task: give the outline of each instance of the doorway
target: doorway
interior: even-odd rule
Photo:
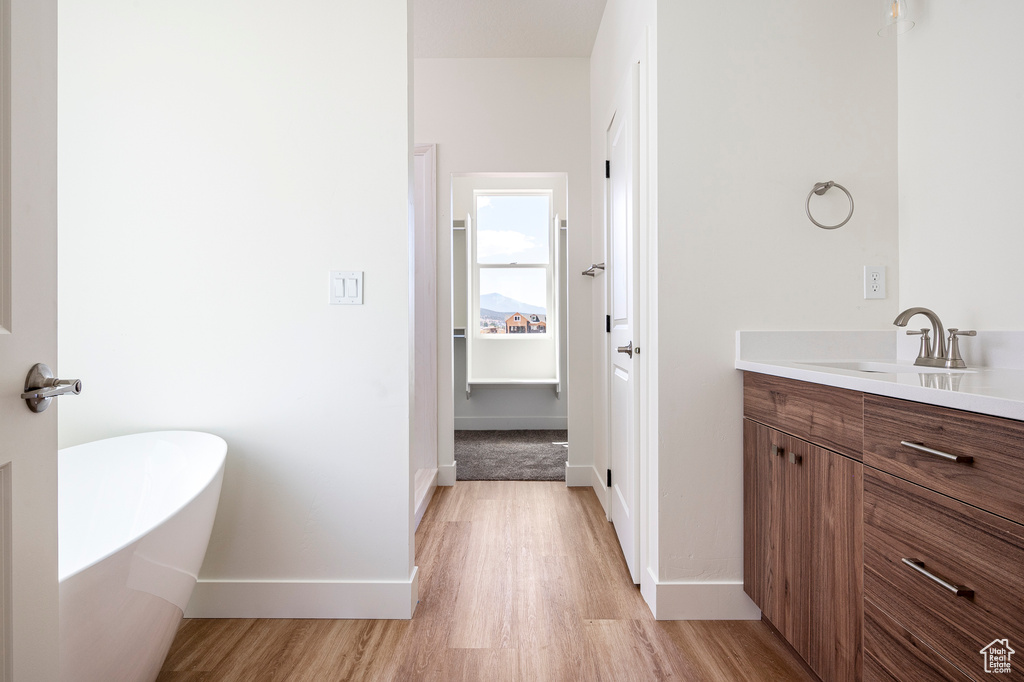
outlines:
[[[465,173],[452,176],[452,289],[454,446],[458,480],[564,480],[568,454],[568,388],[566,380],[568,205],[567,173]]]

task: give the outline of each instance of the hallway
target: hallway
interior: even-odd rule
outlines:
[[[591,489],[567,488],[560,482],[480,482],[438,488],[416,534],[420,601],[412,621],[326,620],[185,620],[181,626],[158,682],[286,680],[601,680],[811,680],[796,657],[760,621],[656,622],[630,579],[613,531]]]

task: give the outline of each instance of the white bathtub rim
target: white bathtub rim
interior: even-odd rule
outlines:
[[[227,443],[223,438],[208,432],[180,429],[178,430],[166,430],[132,433],[80,444],[63,448],[58,451],[69,450],[80,446],[115,440],[161,436],[167,434],[181,434],[198,435],[210,440],[220,458],[220,463],[208,478],[196,490],[192,495],[184,499],[173,512],[167,515],[158,523],[147,528],[99,557],[58,576],[59,584],[91,568],[128,547],[138,543],[141,539],[160,528],[198,498],[210,485],[222,475],[226,465]],[[60,549],[60,543],[58,537],[58,554]]]

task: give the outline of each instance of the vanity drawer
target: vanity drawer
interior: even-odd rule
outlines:
[[[1020,525],[881,472],[864,469],[864,592],[866,600],[883,606],[895,621],[970,677],[985,680],[981,649],[996,639],[1008,639],[1012,644],[1024,641],[1024,526]],[[944,580],[974,592],[962,597],[902,561],[906,558],[919,561],[923,569]],[[1017,667],[1004,679],[1024,679],[1024,666]]]
[[[982,415],[907,401],[871,395],[864,395],[864,463],[1024,524],[1024,422]],[[902,441],[917,443],[948,454],[974,458],[970,463],[958,463],[902,445]]]
[[[869,600],[864,601],[864,682],[968,682],[969,678],[915,636],[893,620]]]
[[[859,460],[861,459],[863,432],[863,400],[860,392],[751,372],[744,372],[744,416],[812,443]]]

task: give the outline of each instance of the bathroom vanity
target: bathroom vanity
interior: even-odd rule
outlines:
[[[1024,406],[1024,370],[974,371],[973,391],[918,377],[891,358],[894,371],[853,370],[882,363],[818,360],[812,363],[744,358],[741,351],[736,366],[744,371],[744,588],[770,622],[822,680],[985,680],[989,655],[995,665],[1000,647],[1021,652],[1003,679],[1024,679],[1024,419],[1015,418]],[[948,406],[959,402],[995,415]]]

